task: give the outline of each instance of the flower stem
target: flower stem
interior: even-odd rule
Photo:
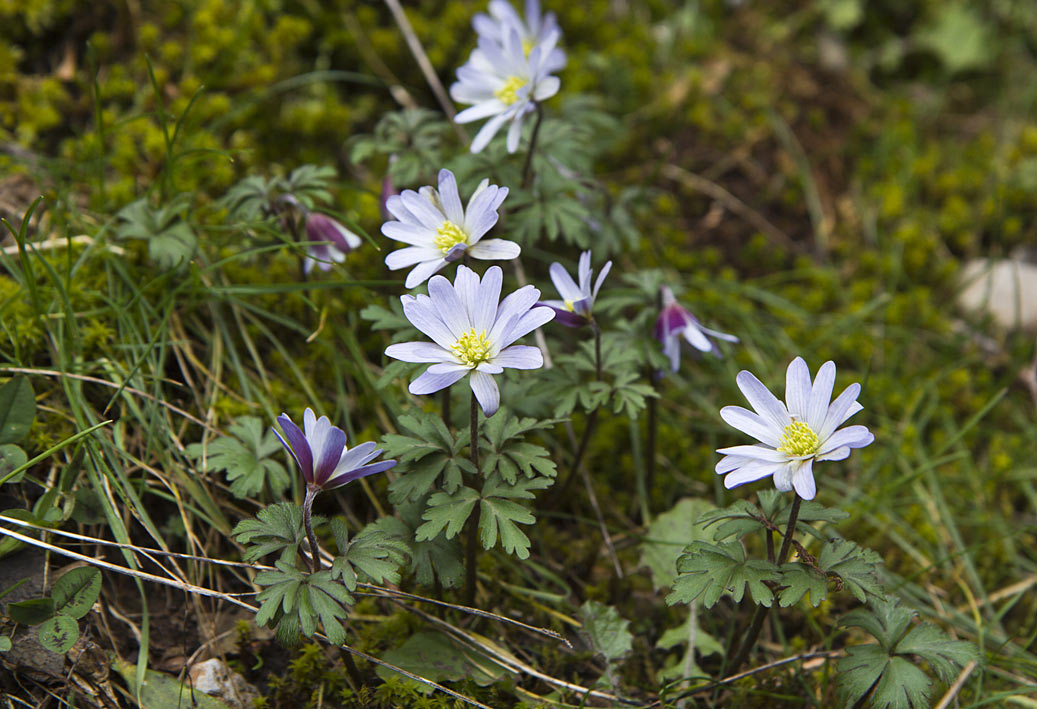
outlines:
[[[523,189],[528,188],[531,182],[532,174],[531,170],[532,164],[532,160],[543,116],[543,110],[540,103],[536,103],[537,118],[533,130],[523,169],[523,178],[522,185]]]
[[[576,473],[581,464],[595,426],[599,408],[594,408],[587,417],[584,430],[578,446],[572,463],[566,478],[555,494],[557,498],[564,498],[564,495],[572,481],[576,477]]]
[[[465,570],[466,574],[464,600],[465,604],[470,606],[474,605],[477,576],[478,530],[481,514],[481,505],[477,505],[473,514],[469,517],[467,522],[468,530],[466,544]],[[478,402],[473,389],[471,398],[470,411],[470,453],[472,462],[475,469],[474,478],[479,477],[479,450]]]
[[[737,673],[741,666],[746,660],[758,637],[770,608],[760,605],[756,609],[748,630],[738,653],[732,663],[725,671],[728,675]],[[775,562],[779,567],[784,563],[790,550],[802,499],[796,494],[790,510],[788,524],[785,531],[782,545]]]
[[[600,381],[602,377],[602,365],[601,346],[602,334],[600,329],[596,322],[591,323],[594,332],[595,356],[595,380]]]
[[[319,549],[312,526],[311,515],[311,510],[313,501],[320,490],[308,485],[303,504],[303,520],[306,533],[310,548],[310,566],[312,574],[320,571],[321,565],[319,553]]]

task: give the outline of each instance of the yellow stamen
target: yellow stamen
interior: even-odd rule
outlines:
[[[517,92],[529,82],[527,80],[517,76],[510,76],[501,87],[494,91],[494,96],[506,105],[510,106],[518,100]]]
[[[528,58],[533,47],[536,46],[534,41],[528,38],[522,39],[522,46],[525,57]]]
[[[781,437],[779,446],[777,450],[791,456],[800,457],[811,456],[817,453],[820,446],[820,441],[817,435],[805,421],[794,421],[786,426]]]
[[[488,361],[491,344],[486,335],[485,331],[475,332],[473,327],[468,332],[463,334],[450,349],[465,366],[474,367],[484,362]]]
[[[437,231],[437,236],[433,238],[433,242],[444,254],[450,251],[451,248],[458,244],[468,244],[468,234],[462,229],[451,221],[445,221]]]
[[[564,301],[564,305],[566,309],[570,312],[574,312],[574,305],[572,300],[566,299]]]

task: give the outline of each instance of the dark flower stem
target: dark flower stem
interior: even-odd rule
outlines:
[[[737,655],[729,667],[725,671],[727,675],[735,674],[746,660],[756,642],[770,608],[762,605],[757,607],[746,635]],[[775,562],[779,567],[784,563],[791,548],[802,499],[796,494],[790,510],[788,524],[785,531],[781,548]]]
[[[595,425],[600,407],[597,407],[588,414],[584,431],[575,453],[573,461],[566,478],[558,489],[557,498],[564,499],[564,495],[573,480],[582,461]],[[591,326],[593,329],[595,341],[595,380],[600,381],[602,377],[601,342],[601,331],[596,322],[592,322]]]
[[[536,103],[537,118],[533,130],[523,169],[523,178],[522,185],[523,189],[527,189],[530,185],[532,176],[532,161],[535,148],[543,116],[543,110],[540,103]]]
[[[311,516],[311,510],[314,499],[320,490],[314,487],[308,485],[303,505],[303,520],[306,533],[310,548],[310,564],[311,572],[315,573],[321,570],[321,565],[319,553],[319,549],[312,526]]]
[[[601,347],[602,333],[597,323],[592,321],[591,325],[594,331],[595,345],[595,377],[596,381],[600,381],[602,377],[602,364]]]
[[[468,530],[466,545],[466,554],[465,567],[466,575],[464,601],[466,605],[473,606],[475,599],[477,572],[478,548],[478,530],[481,513],[481,505],[477,505],[467,522]],[[478,414],[479,408],[477,399],[473,390],[471,398],[470,411],[470,453],[472,462],[475,469],[474,477],[479,478],[479,437]]]

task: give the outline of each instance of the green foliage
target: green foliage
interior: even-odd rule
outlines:
[[[358,578],[363,581],[379,584],[398,584],[400,580],[399,567],[408,561],[411,554],[410,547],[398,537],[386,531],[377,523],[372,523],[350,540],[347,527],[342,520],[336,518],[331,520],[330,525],[338,551],[332,567],[334,576],[341,579],[350,592],[355,591]]]
[[[299,632],[306,637],[313,637],[319,621],[330,641],[338,646],[346,642],[346,632],[339,621],[348,616],[345,606],[353,604],[353,598],[334,570],[324,570],[313,573],[306,573],[279,559],[275,564],[276,570],[258,572],[255,583],[266,588],[255,597],[261,606],[256,616],[256,623],[274,628],[280,642],[290,646],[297,644]]]
[[[283,448],[275,435],[258,417],[246,416],[237,419],[228,427],[229,435],[221,437],[206,445],[195,443],[187,446],[186,454],[201,463],[205,472],[225,471],[233,494],[240,499],[260,494],[266,487],[274,499],[281,497],[290,484],[290,479],[283,465],[270,456]]]
[[[0,389],[0,444],[12,444],[20,442],[26,436],[35,417],[36,405],[33,389],[27,377],[17,376],[6,382]]]
[[[515,485],[520,473],[529,479],[539,475],[554,478],[557,473],[557,466],[544,447],[524,441],[523,437],[528,433],[549,428],[557,422],[549,420],[541,421],[530,418],[518,418],[506,409],[501,409],[482,426],[480,445],[480,472],[487,476],[495,473],[510,485]]]
[[[41,645],[49,651],[61,654],[69,651],[80,637],[77,620],[88,613],[99,596],[101,588],[101,575],[99,570],[93,567],[78,567],[63,574],[53,585],[50,596],[11,603],[7,607],[7,613],[13,621],[28,625],[40,625],[38,636]]]
[[[430,586],[437,580],[443,588],[454,588],[461,584],[464,573],[461,546],[457,538],[448,539],[441,534],[427,540],[416,540],[416,528],[422,525],[421,513],[424,509],[423,501],[398,506],[400,517],[382,517],[367,528],[381,531],[394,538],[407,544],[410,550],[410,564],[408,572],[413,575],[419,584]]]
[[[677,561],[685,547],[691,542],[708,540],[708,532],[699,520],[706,514],[716,508],[706,500],[694,498],[682,498],[670,510],[657,516],[648,528],[644,539],[641,544],[640,564],[649,568],[652,575],[652,583],[656,590],[672,587],[677,574]]]
[[[364,163],[375,157],[387,158],[387,176],[396,187],[404,187],[432,181],[443,164],[443,144],[450,131],[450,126],[439,113],[426,109],[419,108],[385,113],[376,125],[373,135],[356,135],[349,141],[348,146],[350,160],[355,163]]]
[[[616,608],[593,601],[587,601],[580,607],[578,615],[581,623],[581,630],[596,654],[601,656],[610,664],[628,655],[632,649],[633,636],[629,629],[630,621],[622,618]]]
[[[179,268],[192,258],[197,246],[197,239],[194,231],[187,220],[187,214],[192,202],[191,194],[182,193],[175,196],[164,207],[152,207],[146,199],[140,199],[124,207],[118,214],[121,223],[115,232],[119,238],[144,240],[147,244],[149,257],[159,268],[167,271]]]
[[[400,467],[406,466],[407,474],[396,478],[390,486],[390,499],[395,504],[416,500],[426,495],[434,488],[440,488],[448,494],[456,493],[462,483],[463,473],[475,473],[474,468],[469,460],[460,453],[468,444],[468,431],[460,431],[455,439],[439,416],[425,412],[419,412],[412,415],[401,416],[398,421],[399,428],[407,434],[388,434],[383,439],[386,457],[398,459]]]
[[[748,586],[753,603],[769,607],[774,599],[774,594],[766,582],[775,582],[781,578],[778,568],[772,562],[747,558],[743,547],[739,543],[725,542],[714,544],[699,541],[691,544],[677,562],[678,575],[673,585],[673,590],[666,598],[667,604],[689,603],[701,597],[704,606],[710,608],[726,593],[730,593],[733,601],[740,602]]]
[[[382,654],[381,659],[424,678],[439,682],[469,679],[482,686],[495,682],[507,673],[506,668],[490,659],[455,641],[443,633],[424,631],[413,634],[400,646]],[[384,681],[396,677],[404,684],[412,686],[416,691],[426,695],[432,693],[432,688],[408,678],[399,678],[399,674],[379,665],[375,671]]]
[[[861,628],[876,638],[877,644],[851,646],[847,648],[847,656],[838,662],[840,694],[848,705],[856,704],[866,697],[869,706],[885,709],[914,709],[928,705],[933,683],[916,664],[916,658],[927,663],[941,681],[949,682],[961,667],[977,657],[975,645],[964,641],[953,641],[938,627],[928,624],[911,624],[917,613],[901,606],[895,598],[873,600],[870,609],[858,609],[847,614],[839,621],[843,626]]]
[[[303,514],[300,506],[286,501],[262,508],[257,514],[257,518],[243,520],[236,525],[232,533],[236,540],[247,547],[243,556],[244,561],[257,561],[268,554],[280,552],[280,562],[291,563],[297,558],[299,548],[306,536],[303,524]],[[321,518],[314,516],[313,521],[314,526],[320,525]]]

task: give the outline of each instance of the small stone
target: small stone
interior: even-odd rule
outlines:
[[[1037,332],[1037,265],[1018,259],[995,260],[978,259],[969,262],[964,266],[961,279],[963,289],[959,296],[959,303],[965,310],[978,311],[990,316],[998,325],[1010,329],[1019,328],[1027,332]]]
[[[222,700],[232,709],[247,709],[253,706],[253,700],[260,697],[258,690],[246,681],[244,677],[230,669],[220,658],[215,658],[193,665],[190,670],[190,674],[192,685],[195,690]]]

